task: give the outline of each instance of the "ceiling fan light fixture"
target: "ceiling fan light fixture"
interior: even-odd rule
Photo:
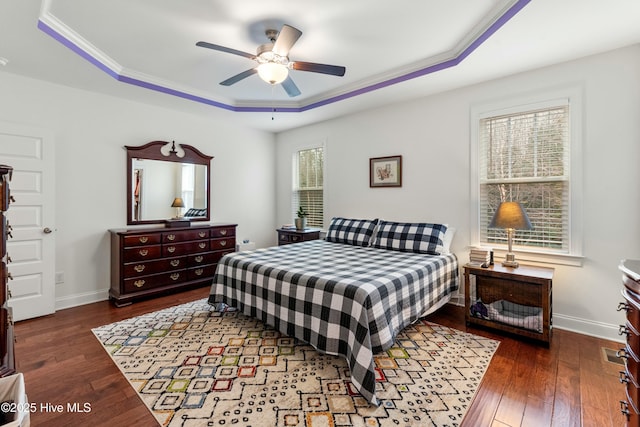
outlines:
[[[258,74],[262,80],[272,85],[278,84],[283,82],[288,76],[288,68],[284,65],[279,63],[273,62],[265,62],[258,65],[257,70]]]

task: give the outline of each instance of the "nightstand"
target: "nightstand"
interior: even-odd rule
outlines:
[[[308,228],[303,230],[291,229],[284,229],[280,228],[282,229],[277,229],[278,235],[278,246],[289,244],[319,239],[320,231],[319,229],[314,229]]]
[[[467,325],[472,324],[480,325],[541,341],[548,345],[551,339],[552,329],[552,282],[554,269],[521,265],[517,268],[504,267],[498,264],[485,268],[477,267],[468,265],[464,266],[465,291],[465,318]],[[486,306],[491,304],[491,312],[484,313],[485,308],[477,306],[473,307],[478,299]],[[472,307],[478,315],[471,315]],[[541,310],[541,320],[538,314]],[[472,302],[472,293],[474,297]]]

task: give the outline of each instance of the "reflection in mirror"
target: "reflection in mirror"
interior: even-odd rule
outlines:
[[[206,165],[195,165],[191,163],[182,163],[134,158],[132,162],[133,176],[133,207],[132,217],[134,221],[159,220],[175,217],[182,217],[188,212],[191,217],[193,212],[206,210],[207,206],[206,175],[207,169]],[[182,198],[184,207],[172,207],[175,198]]]
[[[210,217],[209,185],[210,181],[209,163],[212,158],[201,153],[193,147],[186,145],[176,147],[175,143],[155,141],[140,147],[127,147],[127,160],[128,180],[127,224],[160,223],[170,218],[185,217],[193,221],[208,221]],[[182,203],[175,203],[177,198],[182,199]]]

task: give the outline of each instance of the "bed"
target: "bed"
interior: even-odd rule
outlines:
[[[425,236],[418,242],[407,233],[407,224],[373,220],[356,220],[333,218],[326,239],[228,254],[219,261],[208,300],[210,304],[224,303],[275,328],[282,333],[310,344],[321,352],[344,357],[349,365],[352,385],[368,402],[378,405],[375,393],[375,369],[373,354],[392,348],[396,336],[402,329],[446,303],[458,286],[458,264],[455,255],[444,251],[443,242],[446,225],[429,235],[430,242],[424,243]]]

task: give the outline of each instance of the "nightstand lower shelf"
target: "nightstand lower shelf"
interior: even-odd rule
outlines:
[[[478,325],[536,340],[549,344],[551,339],[552,331],[552,287],[553,269],[540,267],[521,266],[517,268],[504,267],[500,265],[495,265],[488,268],[469,266],[464,266],[465,288],[465,320],[468,325]]]

